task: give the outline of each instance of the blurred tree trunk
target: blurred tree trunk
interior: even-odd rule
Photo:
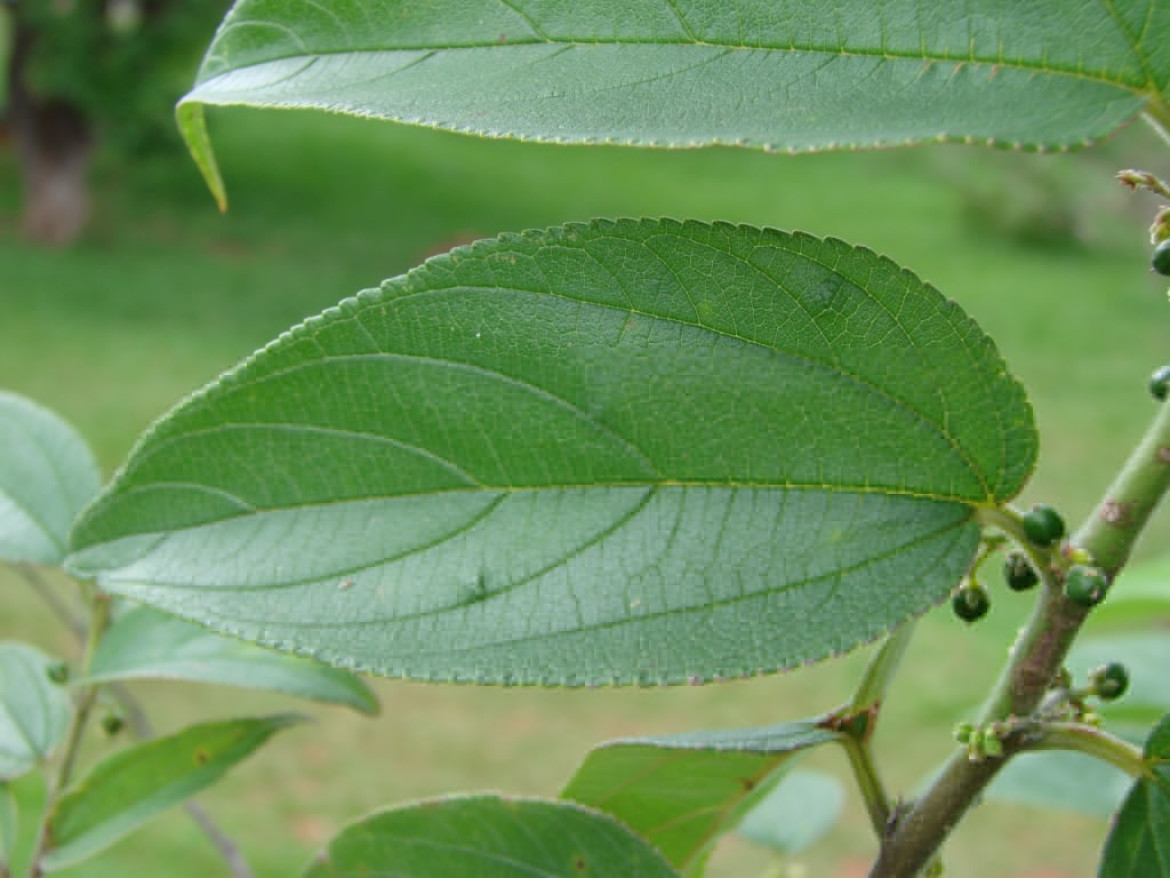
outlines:
[[[90,213],[89,171],[96,143],[93,124],[80,109],[67,101],[36,96],[28,86],[28,65],[36,35],[20,18],[19,4],[14,6],[13,31],[8,66],[5,126],[16,156],[24,191],[22,229],[32,240],[56,246],[72,243],[84,228]]]

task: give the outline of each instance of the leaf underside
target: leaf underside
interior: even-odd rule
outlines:
[[[584,4],[570,0],[430,0],[355,0],[329,6],[243,0],[232,9],[208,51],[194,88],[180,107],[180,121],[198,161],[222,196],[202,122],[202,104],[313,108],[390,119],[488,135],[557,141],[682,146],[728,143],[797,150],[955,139],[1066,148],[1105,135],[1137,113],[1150,95],[1161,95],[1170,76],[1170,53],[1160,36],[1170,30],[1170,10],[1143,0],[1062,5],[1058,14],[1042,5],[1005,0],[972,4],[962,0],[924,4],[911,0],[821,2],[817,0],[681,0],[606,0]]]
[[[274,691],[305,698],[344,705],[367,714],[378,713],[378,702],[365,683],[347,672],[301,658],[271,651],[208,631],[204,628],[145,607],[135,607],[120,615],[104,633],[92,658],[87,676],[79,684],[105,683],[131,679],[166,679],[219,684]]]
[[[761,728],[689,733],[682,735],[612,741],[593,749],[560,795],[611,814],[655,846],[676,867],[682,869],[702,859],[720,835],[736,827],[742,817],[773,788],[795,756],[810,748],[837,740],[839,736],[811,720]]]
[[[972,510],[1013,497],[1031,472],[1036,443],[1030,407],[986,336],[952,302],[884,258],[842,242],[729,225],[630,220],[571,226],[499,238],[455,251],[305,323],[172,412],[143,438],[123,471],[75,529],[72,567],[110,590],[255,641],[384,674],[436,679],[558,684],[680,682],[771,671],[853,648],[940,601],[964,573],[979,537]]]
[[[51,754],[65,736],[70,718],[71,704],[67,691],[50,680],[49,672],[55,661],[34,647],[20,642],[2,642],[0,646],[0,782],[14,779],[35,768]]]
[[[39,864],[46,871],[55,871],[78,862],[111,845],[152,818],[207,787],[266,742],[273,734],[300,721],[296,715],[287,714],[253,718],[243,718],[195,725],[167,737],[150,740],[106,757],[57,801],[48,817],[49,848]]]
[[[307,878],[355,878],[372,875],[440,875],[449,878],[598,878],[623,875],[645,878],[678,878],[677,874],[648,844],[607,816],[571,803],[491,796],[476,796],[427,801],[378,813],[344,829],[305,874]]]
[[[0,561],[58,564],[64,559],[69,530],[78,514],[100,488],[100,474],[92,452],[72,427],[55,414],[16,394],[0,391]]]

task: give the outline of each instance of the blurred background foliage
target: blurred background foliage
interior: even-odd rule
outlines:
[[[178,143],[169,107],[182,95],[207,42],[229,4],[221,0],[3,0],[0,34],[5,47],[0,131],[16,157],[23,188],[23,229],[27,237],[41,243],[63,245],[74,241],[89,220],[92,199],[88,188],[93,156],[98,143],[125,156],[137,156]]]
[[[1152,412],[1144,378],[1167,359],[1166,283],[1148,272],[1146,230],[1156,201],[1126,192],[1111,179],[1115,170],[1134,165],[1165,172],[1162,146],[1141,125],[1075,155],[1035,155],[956,147],[792,157],[728,149],[663,152],[510,143],[309,113],[216,110],[210,120],[234,207],[221,217],[170,128],[171,103],[188,81],[224,3],[180,3],[158,57],[147,54],[145,2],[129,41],[108,32],[112,3],[19,2],[30,18],[78,15],[43,45],[60,47],[29,69],[29,87],[78,106],[99,123],[85,177],[93,189],[90,218],[67,247],[41,247],[27,228],[21,159],[11,133],[0,152],[0,386],[31,396],[73,421],[90,438],[107,473],[124,457],[138,432],[175,402],[292,324],[458,243],[478,237],[598,216],[663,215],[770,225],[863,243],[916,271],[963,305],[991,334],[1033,398],[1043,442],[1041,465],[1022,503],[1043,498],[1075,520],[1086,515]],[[376,721],[320,709],[318,724],[287,734],[202,799],[265,876],[293,875],[341,824],[381,804],[470,788],[554,795],[592,744],[611,737],[774,722],[821,712],[846,699],[865,658],[861,653],[794,674],[695,688],[583,692],[435,686],[379,681],[385,713]],[[1031,601],[992,584],[993,608],[988,619],[969,630],[943,609],[922,625],[878,731],[877,745],[892,788],[908,793],[951,747],[951,725],[971,717]],[[1105,822],[998,805],[981,807],[947,848],[948,876],[1079,878],[1092,874]],[[66,876],[223,875],[215,851],[178,811]],[[135,686],[163,733],[200,718],[290,707],[278,697],[155,683]],[[841,826],[801,858],[809,876],[861,876],[875,848],[862,808],[851,794]],[[0,569],[0,637],[22,637],[62,654],[75,647],[19,579]],[[711,874],[752,876],[768,868],[767,856],[740,840],[721,849]],[[804,765],[846,776],[844,760],[830,751],[813,755]],[[1147,555],[1165,543],[1170,529],[1160,520],[1142,548]],[[97,31],[85,17],[100,7],[106,18]],[[20,795],[35,803],[39,790],[26,781]],[[9,45],[17,6],[7,3]],[[121,115],[151,122],[122,127]],[[94,735],[92,753],[112,746]]]

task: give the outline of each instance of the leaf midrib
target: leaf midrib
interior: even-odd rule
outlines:
[[[425,56],[410,65],[415,66],[440,53],[488,49],[504,51],[510,48],[548,47],[560,50],[601,46],[655,46],[680,48],[717,49],[726,52],[772,52],[796,55],[823,55],[833,58],[863,58],[894,62],[939,63],[980,66],[1054,75],[1119,87],[1135,93],[1144,93],[1157,90],[1145,56],[1135,50],[1133,56],[1148,78],[1141,82],[1118,76],[1110,76],[1108,70],[1090,71],[1070,65],[1045,63],[1020,58],[1013,59],[977,53],[964,54],[945,52],[911,53],[861,47],[844,48],[815,44],[805,46],[769,44],[743,45],[705,40],[685,40],[548,38],[513,39],[503,44],[493,41],[473,42],[456,44],[359,48],[345,47],[274,55],[239,66],[230,65],[205,77],[201,70],[195,90],[221,77],[270,64],[296,60],[313,61],[334,56],[387,55],[398,53],[421,53]],[[1134,45],[1133,39],[1123,32],[1128,44]]]
[[[596,631],[682,614],[720,609],[779,591],[787,593],[809,587],[821,582],[854,573],[950,534],[952,538],[971,521],[967,517],[922,534],[912,540],[901,542],[885,551],[870,555],[851,564],[763,591],[731,595],[700,605],[668,608],[655,612],[641,613],[635,617],[588,624],[574,629],[519,635],[492,643],[532,642],[551,639],[585,630]],[[621,529],[646,505],[645,500],[613,524],[534,572],[492,592],[483,600],[490,600],[527,585],[563,565]],[[306,622],[295,625],[297,630],[350,630],[437,617],[456,611],[466,605],[457,601],[431,609],[388,617],[336,622]],[[410,549],[346,571],[331,571],[330,576],[358,574],[392,563],[445,542],[449,536],[422,547]],[[194,589],[204,592],[231,592],[240,590],[240,585],[219,585],[166,582],[154,578],[149,585],[153,587],[182,591]],[[248,590],[269,593],[313,584],[322,581],[320,576],[260,586],[249,586]],[[443,652],[477,651],[485,644],[462,647],[455,644],[444,644]],[[260,621],[236,617],[238,621],[250,622]]]
[[[795,351],[778,348],[759,341],[730,333],[697,322],[599,303],[587,302],[552,293],[539,293],[572,302],[703,330],[821,370],[851,382],[882,398],[914,420],[928,427],[943,439],[984,492],[982,500],[962,498],[964,502],[983,505],[995,502],[995,491],[966,448],[957,441],[944,424],[935,420],[908,401],[837,363],[829,363]],[[656,478],[655,485],[676,482],[661,475],[658,468],[643,451],[611,427],[602,423],[571,401],[527,380],[474,363],[399,352],[378,351],[369,353],[325,354],[321,359],[303,362],[255,376],[238,373],[232,376],[235,389],[256,387],[306,370],[323,368],[332,363],[373,359],[396,359],[454,369],[462,369],[518,386],[572,411],[600,433],[616,440],[635,455],[635,459]],[[228,422],[196,430],[185,430],[157,440],[148,454],[138,456],[139,468],[175,443],[223,431],[257,429],[280,429],[315,431],[333,431],[317,423],[251,422]],[[411,444],[380,434],[354,430],[337,430],[344,433],[390,443],[405,448]],[[802,486],[795,483],[737,482],[726,481],[713,484],[743,484],[775,487]],[[894,492],[904,491],[913,495],[940,499],[944,496],[895,487]],[[515,486],[493,486],[480,482],[481,489],[507,490]],[[427,294],[448,293],[454,290],[432,290]],[[445,460],[427,449],[429,458]],[[705,484],[678,479],[677,484]],[[449,467],[462,470],[458,464],[448,460]],[[239,498],[234,498],[244,505],[252,506]]]

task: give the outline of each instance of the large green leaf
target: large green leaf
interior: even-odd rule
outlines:
[[[34,768],[51,753],[63,738],[67,729],[71,710],[71,703],[66,690],[50,680],[49,672],[55,661],[26,643],[0,643],[0,781],[16,778]]]
[[[65,558],[68,532],[81,509],[96,494],[100,486],[100,473],[89,447],[70,425],[51,412],[20,396],[0,390],[0,560],[58,564]]]
[[[344,829],[305,874],[307,878],[358,878],[362,876],[442,876],[446,878],[568,878],[624,876],[643,878],[679,878],[655,850],[612,818],[572,803],[491,796],[477,796],[428,801],[380,812]]]
[[[739,729],[612,741],[593,750],[562,793],[562,797],[595,807],[618,818],[661,851],[672,864],[681,869],[701,858],[719,835],[734,828],[753,805],[760,801],[780,778],[779,770],[805,749],[838,740],[839,735],[812,720],[754,729]]]
[[[378,702],[367,686],[352,674],[311,660],[270,651],[245,642],[215,634],[201,627],[145,607],[135,607],[120,615],[103,635],[91,661],[87,677],[77,683],[99,683],[138,678],[157,678],[221,684],[276,691],[300,697],[346,705],[368,714],[378,713]]]
[[[1036,442],[1030,407],[991,343],[956,305],[883,257],[837,241],[738,226],[632,220],[569,226],[488,241],[455,251],[305,323],[171,413],[145,436],[120,475],[75,529],[72,568],[116,592],[248,639],[381,673],[425,678],[528,683],[671,682],[764,672],[827,656],[869,640],[943,599],[967,569],[980,536],[973,510],[1015,495],[1032,468]]]
[[[1151,733],[1144,748],[1144,756],[1149,768],[1148,775],[1135,783],[1116,817],[1105,845],[1099,878],[1168,878],[1170,874],[1170,714],[1167,714]]]
[[[158,738],[120,751],[98,763],[89,774],[59,799],[48,816],[48,849],[40,864],[44,871],[54,871],[79,862],[112,844],[152,818],[207,787],[266,742],[274,733],[299,721],[300,717],[286,714],[265,717],[236,719],[195,725],[167,737]]]
[[[913,0],[737,0],[590,0],[350,0],[342,4],[292,4],[278,0],[240,0],[229,14],[208,52],[194,88],[180,106],[180,122],[210,180],[216,180],[202,121],[202,104],[317,108],[485,134],[557,141],[683,146],[728,143],[798,150],[956,139],[1065,147],[1104,135],[1140,110],[1148,96],[1160,97],[1170,79],[1170,52],[1161,36],[1170,31],[1170,8],[1145,0],[1020,2],[1016,0],[947,0],[926,4]]]

